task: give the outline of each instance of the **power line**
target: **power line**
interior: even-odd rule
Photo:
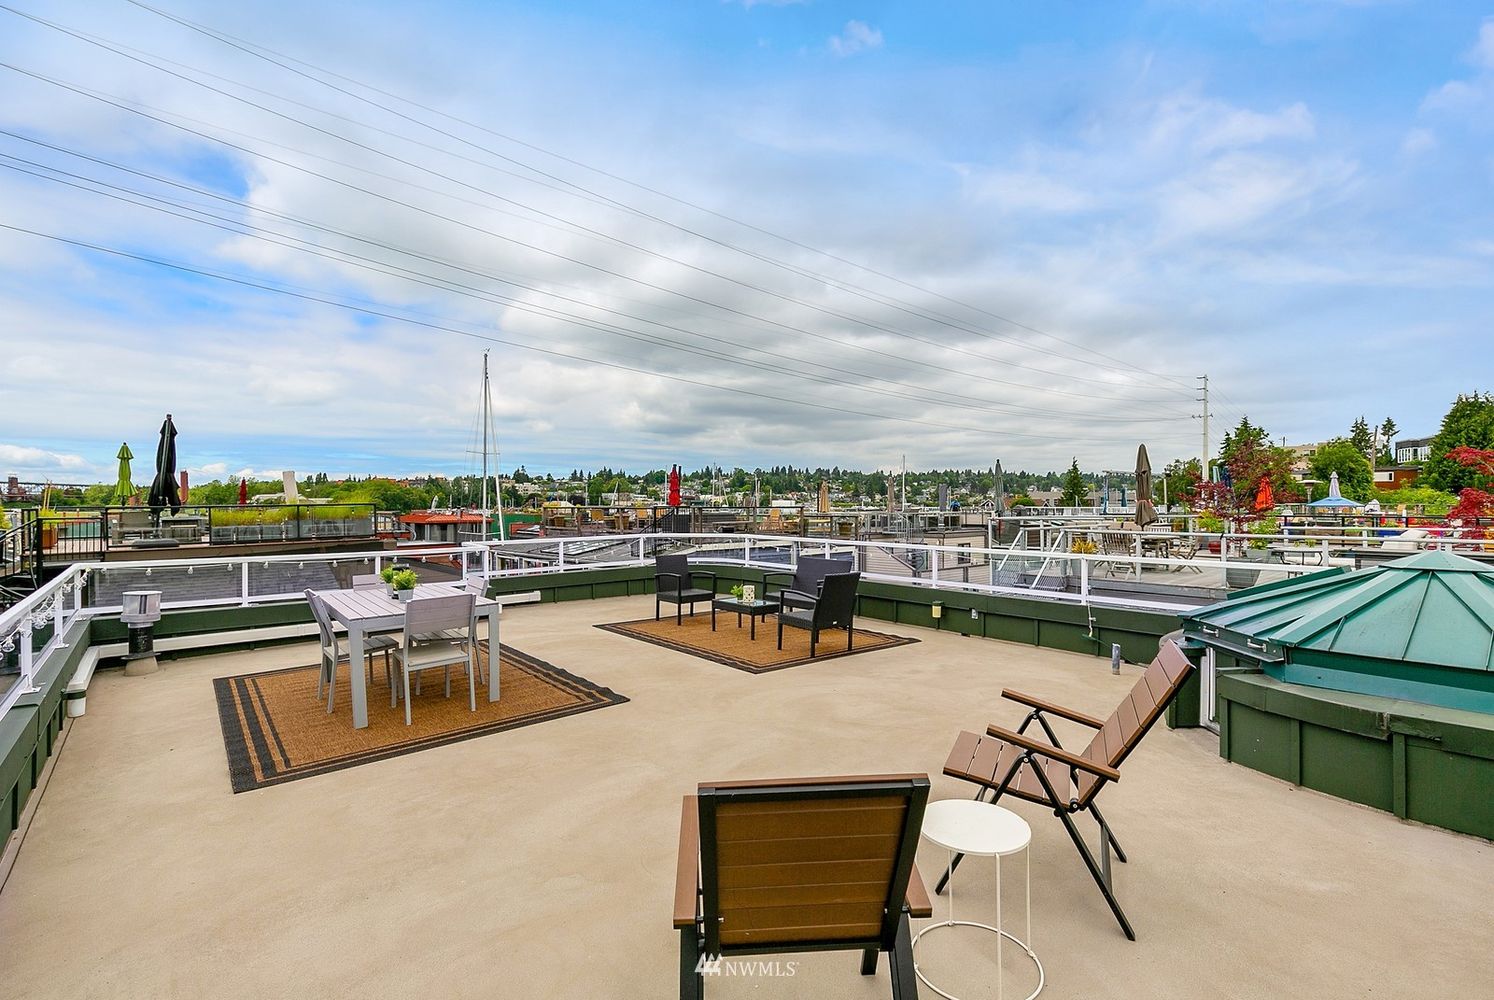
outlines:
[[[279,60],[288,61],[467,127],[539,153],[697,211],[939,299],[1124,366],[1112,370],[1145,374],[1172,382],[1184,396],[1193,392],[1186,379],[1155,372],[981,307],[975,306],[817,247],[793,239],[535,144],[481,125],[295,57],[171,13],[137,0],[127,0],[130,4],[390,114],[524,168],[593,198],[600,198],[621,209],[741,253],[795,270],[794,266],[724,242],[656,216],[491,149],[334,84]],[[1026,349],[1052,354],[1030,344],[999,337]],[[868,294],[877,294],[856,285],[849,286]]]
[[[1028,384],[888,353],[791,324],[761,316],[645,280],[526,242],[465,221],[442,214],[287,160],[220,138],[134,106],[110,95],[104,95],[7,62],[0,62],[1,67],[229,148],[269,161],[422,215],[616,278],[793,333],[894,360],[898,364],[915,366],[967,378],[1024,389],[1037,388]],[[1042,392],[1091,400],[1095,394],[1043,386]],[[1131,403],[1170,402],[1132,399]],[[982,361],[992,360],[976,355]]]
[[[936,402],[957,408],[999,413],[993,406],[974,405],[959,402],[958,397],[953,401],[931,400],[899,391],[878,389],[852,382],[838,376],[841,372],[831,369],[833,374],[828,376],[812,375],[795,369],[763,364],[754,360],[743,360],[716,352],[679,345],[628,329],[553,309],[524,302],[507,296],[503,296],[444,278],[385,263],[340,249],[324,248],[287,234],[271,232],[241,221],[213,214],[187,205],[79,175],[5,154],[0,153],[0,158],[31,166],[67,177],[73,177],[90,184],[128,193],[160,204],[146,204],[119,195],[48,176],[33,170],[29,170],[6,163],[0,163],[0,167],[72,187],[97,195],[215,228],[322,258],[351,265],[360,269],[393,277],[471,298],[492,302],[545,318],[559,319],[589,329],[651,344],[708,358],[792,378],[810,381],[820,384],[842,386],[857,391],[923,403]],[[1134,423],[1156,422],[1156,418],[1112,418],[1070,412],[1037,410],[1036,412],[1051,413],[1071,418],[1105,422]],[[680,332],[732,346],[729,341],[681,330]],[[186,215],[159,207],[163,204],[173,205],[198,215]],[[773,353],[759,351],[792,363],[798,363],[799,359]],[[956,396],[943,390],[929,388],[928,391],[941,395]],[[263,235],[268,232],[272,236],[279,236],[294,242],[289,243]],[[1009,413],[1002,413],[1003,417],[1014,415]],[[1015,407],[1019,409],[1032,409],[1036,408]],[[816,365],[825,369],[830,366]],[[401,253],[397,248],[389,248]],[[865,375],[870,379],[876,376]]]
[[[377,147],[359,141],[203,82],[190,76],[164,67],[157,60],[161,58],[149,53],[149,58],[126,51],[110,40],[90,35],[0,3],[0,8],[44,26],[219,95],[300,126],[411,168],[429,172],[442,179],[506,203],[518,206],[552,220],[576,227],[596,237],[610,241],[628,249],[710,277],[736,285],[755,293],[777,298],[794,305],[816,311],[828,316],[937,349],[959,354],[985,362],[993,361],[1052,377],[1097,383],[1112,389],[1118,388],[1112,381],[1050,371],[1006,359],[997,359],[958,347],[954,345],[926,339],[896,328],[787,294],[664,254],[644,246],[594,229],[542,210],[416,163]],[[943,321],[930,315],[916,312],[889,302],[882,302],[934,323]],[[946,323],[964,331],[991,339],[1002,339],[962,325]],[[684,230],[699,238],[706,239],[731,249],[739,249],[690,230]],[[404,136],[395,136],[430,149],[436,148]],[[782,263],[747,251],[741,251],[773,264]],[[353,123],[392,135],[385,130],[358,122]],[[320,113],[347,121],[353,120],[325,111]],[[800,272],[822,280],[833,281],[825,276]],[[503,156],[493,151],[483,149],[491,155]],[[163,13],[152,8],[143,8],[159,14]],[[188,66],[195,74],[203,72]],[[233,80],[236,86],[246,86]],[[398,115],[395,111],[384,109],[390,113]],[[435,150],[450,155],[449,151]],[[399,115],[413,122],[408,116]],[[1030,345],[1020,345],[1032,349]]]
[[[651,370],[597,358],[589,358],[413,318],[338,300],[320,292],[297,290],[297,286],[271,284],[113,248],[0,222],[0,228],[79,248],[272,293],[392,321],[577,362],[760,399],[850,415],[978,434],[998,433],[991,429],[878,413],[787,397]],[[1000,431],[1006,437],[1071,441],[1071,437]]]

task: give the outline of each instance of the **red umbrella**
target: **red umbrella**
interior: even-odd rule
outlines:
[[[681,506],[680,477],[678,466],[672,466],[668,481],[668,506],[673,507]]]
[[[1274,494],[1269,480],[1263,477],[1259,484],[1255,500],[1255,510],[1259,512],[1271,509],[1275,506]]]
[[[241,479],[239,484],[238,501],[239,505],[246,505],[248,501],[247,480]]]

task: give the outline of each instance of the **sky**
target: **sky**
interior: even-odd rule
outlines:
[[[216,4],[194,0],[0,1],[0,473],[59,482],[112,481],[119,442],[129,442],[144,480],[164,413],[175,416],[180,464],[198,480],[292,470],[336,475],[464,473],[478,468],[480,369],[488,351],[499,467],[537,471],[684,466],[967,467],[1129,469],[1142,442],[1156,466],[1202,450],[1198,375],[1209,376],[1212,444],[1244,415],[1290,444],[1344,435],[1354,418],[1394,419],[1403,437],[1432,434],[1456,393],[1488,389],[1494,277],[1494,4],[1310,0],[906,4],[777,0]]]

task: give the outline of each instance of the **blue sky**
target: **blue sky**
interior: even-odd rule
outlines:
[[[865,3],[261,4],[239,8],[179,0],[150,5],[335,74],[334,89],[123,1],[58,4],[15,4],[135,58],[0,11],[7,102],[0,106],[0,222],[74,243],[0,228],[1,472],[65,482],[108,477],[121,438],[145,455],[165,410],[175,413],[183,462],[201,478],[240,472],[400,473],[471,470],[481,350],[492,350],[497,430],[505,467],[809,464],[963,466],[1126,468],[1141,441],[1159,462],[1199,451],[1195,375],[1212,377],[1216,438],[1243,414],[1293,443],[1343,434],[1354,417],[1394,418],[1406,436],[1432,432],[1456,392],[1488,388],[1487,330],[1494,270],[1494,6],[1448,2]],[[240,280],[240,284],[81,248],[83,242]]]

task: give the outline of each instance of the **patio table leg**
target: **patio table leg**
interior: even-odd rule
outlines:
[[[364,728],[368,726],[366,679],[363,670],[358,668],[365,662],[363,626],[356,622],[348,622],[349,668],[353,713],[353,723],[355,728]]]

